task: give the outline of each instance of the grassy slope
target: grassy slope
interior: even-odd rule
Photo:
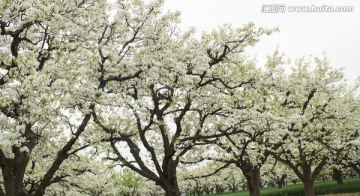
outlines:
[[[344,180],[344,184],[342,185],[337,185],[336,182],[332,181],[320,182],[315,182],[315,191],[317,195],[320,195],[334,193],[343,193],[360,192],[360,178],[351,178],[353,179],[348,179]],[[282,188],[283,189],[273,188],[265,188],[261,190],[261,195],[268,196],[302,196],[304,195],[303,190],[303,185],[301,184],[298,184],[294,185],[288,185]],[[238,191],[240,192],[232,193],[226,193],[219,195],[222,196],[249,196],[248,192],[246,191]]]

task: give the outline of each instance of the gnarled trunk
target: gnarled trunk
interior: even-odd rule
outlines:
[[[205,193],[208,195],[213,193],[213,191],[214,187],[207,187],[207,185],[204,189]]]
[[[2,171],[3,178],[5,191],[5,196],[26,196],[30,195],[26,190],[24,186],[24,178],[26,169],[30,159],[29,155],[35,146],[37,137],[35,133],[31,129],[32,125],[26,124],[25,128],[25,132],[24,136],[27,138],[27,143],[24,143],[22,147],[26,147],[28,151],[22,151],[20,147],[14,145],[12,148],[12,152],[14,153],[14,158],[7,158],[2,150],[0,148],[0,167]]]
[[[236,192],[238,188],[236,184],[235,183],[230,185],[229,186],[229,190],[234,193]]]
[[[12,159],[5,158],[5,156],[2,156],[3,160],[0,166],[1,166],[6,196],[27,196],[29,195],[25,189],[23,182],[26,167],[29,161],[29,156],[25,153],[27,152],[21,152],[19,151],[15,153],[15,157]]]
[[[218,194],[222,193],[226,190],[225,189],[222,185],[218,185],[218,183],[215,187],[215,192]]]
[[[162,188],[165,190],[165,195],[168,196],[180,196],[181,194],[179,190],[179,187],[177,186],[171,187],[173,186],[167,186]]]
[[[160,186],[165,190],[165,192],[166,196],[179,196],[181,195],[178,184],[177,179],[177,174],[176,170],[177,162],[171,159],[167,161],[166,164],[163,164],[163,171],[162,175],[163,175]]]
[[[333,171],[332,175],[333,181],[334,179],[337,183],[338,184],[342,184],[344,183],[342,179],[342,174],[340,169],[334,168]]]
[[[276,183],[278,188],[280,189],[285,185],[285,181],[287,176],[287,174],[283,174],[280,178],[277,178]]]
[[[314,181],[311,179],[307,179],[303,181],[305,193],[306,196],[315,196],[314,186],[312,185],[314,185]]]
[[[260,178],[260,168],[256,166],[255,167],[253,166],[249,163],[250,164],[245,164],[241,165],[241,169],[246,178],[247,182],[247,187],[249,191],[250,196],[260,196],[261,183]]]

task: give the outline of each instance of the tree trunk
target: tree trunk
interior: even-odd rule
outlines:
[[[30,159],[29,155],[36,144],[36,140],[37,138],[35,133],[31,129],[32,125],[26,123],[25,130],[25,136],[27,140],[27,143],[24,143],[24,147],[28,148],[28,152],[21,151],[19,146],[12,146],[12,151],[14,154],[14,158],[7,158],[2,150],[0,148],[0,167],[2,171],[4,187],[6,196],[27,196],[30,194],[26,190],[23,183],[24,179],[25,172]]]
[[[194,190],[196,196],[200,196],[202,194],[200,188],[199,187],[195,187]]]
[[[210,187],[205,187],[204,190],[207,195],[214,193],[213,192],[213,187],[209,188]]]
[[[3,177],[4,185],[6,196],[28,196],[28,194],[23,185],[23,180],[25,172],[26,167],[29,159],[25,152],[17,152],[14,159],[7,159],[6,157],[5,164],[1,164],[2,173]]]
[[[314,183],[313,180],[307,179],[303,182],[304,186],[305,194],[307,196],[315,196],[314,185],[313,187]]]
[[[250,164],[245,164],[242,166],[242,170],[246,178],[247,182],[247,187],[249,191],[250,196],[260,196],[261,181],[260,180],[260,168],[256,166],[257,167],[255,167]]]
[[[162,182],[162,187],[165,191],[165,195],[168,196],[179,196],[181,195],[178,184],[177,179],[176,171],[176,167],[172,167],[173,165],[174,164],[169,164],[168,169],[167,167],[168,171],[169,172],[165,173],[164,177],[165,177]]]
[[[342,174],[340,170],[335,168],[334,167],[332,176],[333,180],[334,180],[338,183],[336,184],[342,184],[344,183],[342,179]]]
[[[169,187],[165,189],[165,195],[168,196],[180,196],[181,194],[179,190],[180,189],[171,188],[173,187]]]
[[[276,183],[278,188],[281,189],[283,189],[281,188],[285,185],[285,181],[287,176],[288,175],[284,174],[279,178],[277,178]]]
[[[235,184],[233,184],[229,186],[230,191],[234,193],[237,191],[237,185]]]
[[[222,185],[218,185],[218,183],[215,187],[215,192],[218,194],[222,193],[226,190],[225,189]]]

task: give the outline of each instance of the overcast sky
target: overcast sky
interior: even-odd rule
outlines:
[[[267,37],[265,35],[256,46],[247,51],[252,56],[256,56],[259,64],[263,64],[266,56],[274,51],[278,45],[280,50],[293,61],[297,58],[307,55],[321,56],[325,52],[332,66],[345,68],[345,76],[351,84],[360,74],[360,0],[345,0],[341,1],[325,0],[318,0],[314,1],[304,0],[294,0],[290,1],[280,0],[265,1],[265,0],[248,1],[230,0],[165,0],[165,10],[179,10],[182,14],[182,21],[181,28],[196,27],[199,32],[208,31],[215,28],[224,23],[231,23],[234,27],[239,27],[249,22],[254,22],[257,26],[270,28],[278,26],[281,31]],[[288,11],[290,6],[324,6],[322,5],[335,7],[342,6],[353,6],[354,12],[298,12],[296,13]],[[276,13],[263,13],[262,8],[269,12],[268,4],[277,4],[286,7],[284,12]]]

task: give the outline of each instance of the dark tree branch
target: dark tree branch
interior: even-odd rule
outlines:
[[[207,139],[217,139],[227,135],[231,135],[241,133],[244,131],[241,129],[237,130],[237,129],[232,130],[234,131],[229,132],[225,131],[221,133],[210,135],[205,135],[207,136],[201,135],[192,136],[180,139],[178,140],[181,142],[191,141]],[[227,129],[227,130],[231,130],[229,129],[231,128]]]
[[[319,165],[317,166],[316,167],[313,172],[312,176],[312,180],[313,179],[315,180],[318,176],[323,168],[326,164],[328,159],[327,157],[324,157],[321,161]]]
[[[212,176],[224,169],[228,167],[231,163],[225,163],[224,165],[218,168],[212,172],[211,173],[199,176],[192,177],[188,177],[183,180],[195,179],[204,178]]]
[[[154,173],[145,166],[144,168],[140,169],[133,165],[132,162],[128,161],[127,160],[121,153],[117,148],[114,140],[110,139],[110,144],[116,155],[121,162],[124,163],[125,166],[128,167],[134,171],[145,177],[154,181],[158,181],[159,179],[156,175],[155,173]]]
[[[122,76],[121,74],[117,76],[112,76],[112,75],[107,77],[105,80],[105,82],[114,81],[122,82],[128,80],[135,78],[138,78],[143,71],[141,70],[140,70],[135,73],[136,74],[126,76]]]
[[[89,144],[82,146],[76,149],[71,152],[67,153],[70,155],[74,155],[78,152],[90,146]]]
[[[86,114],[77,130],[73,136],[62,148],[58,153],[56,158],[42,179],[38,188],[34,195],[37,196],[41,196],[44,194],[45,190],[50,184],[51,181],[53,177],[60,167],[63,162],[69,157],[69,152],[72,148],[75,143],[82,133],[84,132],[87,125],[91,118],[91,114]],[[94,105],[93,104],[89,107],[90,111],[94,109]]]
[[[317,90],[315,87],[314,90],[313,88],[307,97],[307,99],[304,103],[302,109],[302,115],[304,115],[306,109],[309,103],[314,96]]]
[[[304,176],[303,175],[300,171],[297,166],[295,166],[292,162],[287,159],[282,158],[278,155],[276,153],[272,153],[272,157],[273,156],[279,161],[284,164],[289,166],[299,178],[302,182],[304,180]]]

